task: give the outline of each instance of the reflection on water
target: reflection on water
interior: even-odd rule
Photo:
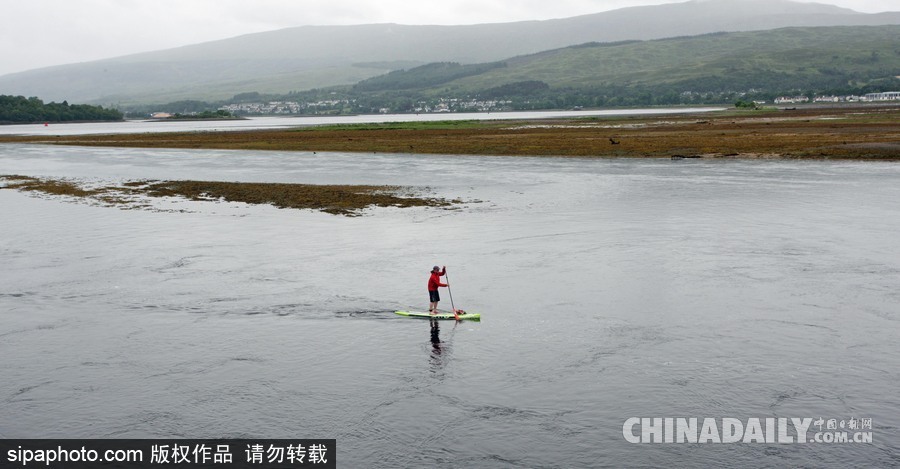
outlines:
[[[2,173],[115,181],[152,178],[417,185],[440,197],[478,200],[458,210],[381,208],[356,218],[227,203],[168,202],[184,212],[122,211],[0,190],[0,265],[0,397],[3,403],[0,435],[10,438],[328,437],[338,439],[340,467],[478,467],[747,466],[896,466],[900,370],[898,359],[900,251],[895,248],[900,226],[900,164],[763,161],[648,161],[215,151],[107,149],[0,145]],[[622,424],[630,417],[703,417],[873,418],[874,443],[847,445],[632,445],[622,438]],[[455,304],[483,314],[485,322],[429,321],[427,341],[424,321],[401,318],[392,311],[421,300],[421,271],[436,259],[452,270]]]
[[[438,370],[443,367],[443,344],[440,338],[440,329],[439,320],[435,319],[429,319],[430,325],[430,341],[432,345],[431,352],[431,357],[432,371]]]
[[[430,356],[431,372],[436,373],[441,372],[445,367],[451,355],[452,338],[460,324],[458,321],[447,321],[447,327],[450,327],[449,338],[447,336],[448,334],[445,330],[445,340],[441,338],[441,320],[429,318],[430,328],[430,341],[431,345]]]
[[[431,336],[430,340],[432,344],[432,350],[439,356],[441,352],[441,345],[439,324],[439,320],[435,319],[429,319],[430,325]]]

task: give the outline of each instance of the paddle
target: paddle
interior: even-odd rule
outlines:
[[[459,321],[459,316],[457,311],[453,302],[452,292],[450,289],[450,285],[449,276],[446,272],[446,268],[445,270],[445,274],[444,274],[447,280],[448,295],[450,296],[451,306],[454,314],[455,320]]]

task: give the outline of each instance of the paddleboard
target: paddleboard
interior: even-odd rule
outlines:
[[[428,312],[412,311],[395,311],[395,314],[408,317],[421,318],[429,318],[446,320],[447,319],[455,319],[454,313],[440,311],[436,314],[433,315]],[[476,313],[464,313],[459,315],[459,320],[469,320],[480,321],[480,314]]]

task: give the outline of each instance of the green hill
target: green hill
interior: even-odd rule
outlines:
[[[354,85],[353,90],[362,92],[369,91],[378,91],[412,89],[421,89],[443,84],[461,78],[482,74],[492,69],[505,66],[503,62],[465,65],[453,62],[442,62],[423,65],[407,70],[403,69],[394,71],[364,80]]]
[[[419,90],[421,96],[462,95],[494,98],[541,94],[551,96],[563,93],[588,94],[613,98],[648,93],[658,97],[668,96],[670,100],[685,95],[741,93],[773,94],[793,91],[861,91],[874,86],[898,86],[897,78],[900,74],[900,26],[789,28],[760,32],[720,33],[660,40],[611,43],[592,43],[507,59],[504,67],[492,67],[477,74],[450,80],[439,80],[434,77],[434,69],[428,69],[429,79],[441,84],[424,90],[419,86],[408,88]],[[425,83],[415,78],[412,70],[402,75],[404,83]],[[402,89],[385,82],[391,75],[379,77],[384,89]]]

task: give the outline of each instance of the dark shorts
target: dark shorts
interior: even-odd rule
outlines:
[[[440,300],[439,292],[437,290],[431,291],[433,290],[429,290],[430,302],[439,302]]]

